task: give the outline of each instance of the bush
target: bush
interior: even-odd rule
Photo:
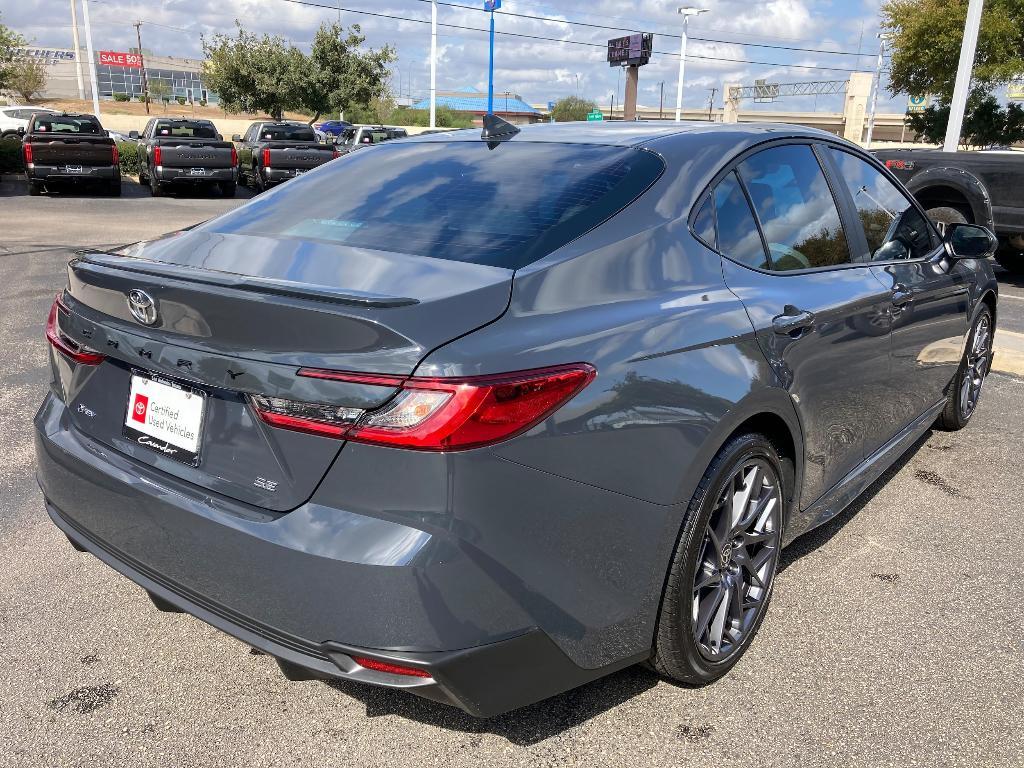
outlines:
[[[113,93],[113,100],[117,102],[126,102],[130,101],[130,95],[126,93]]]
[[[139,152],[137,144],[129,142],[117,142],[120,160],[120,170],[122,175],[131,175],[138,176],[143,160],[142,156]]]
[[[201,99],[199,103],[201,107],[206,107],[208,103],[206,99]]]
[[[24,169],[21,140],[14,138],[0,139],[0,173],[19,173]]]
[[[187,100],[186,98],[182,96],[177,96],[176,100],[178,104],[183,106],[186,104]]]

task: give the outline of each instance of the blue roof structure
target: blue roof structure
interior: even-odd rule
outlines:
[[[444,106],[454,111],[464,112],[487,113],[487,96],[436,96],[436,106]],[[542,114],[520,98],[512,97],[506,98],[503,94],[495,94],[494,101],[495,112],[504,113],[517,113]],[[413,104],[410,108],[424,110],[430,108],[429,98]]]

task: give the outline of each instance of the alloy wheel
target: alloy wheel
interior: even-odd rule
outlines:
[[[778,474],[769,461],[753,457],[742,464],[725,485],[711,513],[699,551],[693,586],[692,613],[694,638],[702,656],[710,661],[721,662],[740,647],[766,606],[780,548],[781,496]]]
[[[992,351],[992,343],[991,322],[988,314],[983,314],[976,327],[971,347],[968,352],[966,364],[961,383],[960,400],[961,413],[965,419],[972,415],[980,398],[982,387],[991,363]]]

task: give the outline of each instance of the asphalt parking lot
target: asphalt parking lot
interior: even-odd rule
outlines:
[[[630,669],[531,707],[485,722],[399,692],[339,683],[285,681],[273,661],[187,615],[159,613],[136,587],[91,556],[77,553],[46,517],[33,474],[31,418],[47,387],[48,373],[43,324],[54,294],[63,286],[67,247],[116,245],[191,224],[245,202],[197,195],[154,200],[139,186],[127,184],[121,200],[81,194],[29,199],[20,180],[0,180],[0,626],[0,766],[509,766],[518,765],[1015,766],[1024,764],[1024,611],[1024,549],[1020,543],[1022,497],[1019,480],[1024,428],[1024,379],[1000,371],[991,376],[974,422],[963,433],[930,433],[850,510],[786,550],[771,609],[757,639],[731,675],[708,688],[692,689],[668,684],[642,668]],[[1002,273],[998,341],[1010,362],[1024,337],[1024,281]]]

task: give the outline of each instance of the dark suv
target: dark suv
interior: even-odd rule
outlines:
[[[489,118],[484,136],[465,130],[373,146],[311,171],[276,192],[175,236],[73,258],[48,322],[53,382],[35,420],[39,480],[50,516],[68,538],[147,590],[161,609],[186,611],[277,658],[289,677],[334,677],[399,688],[486,716],[519,707],[643,660],[674,680],[703,685],[727,673],[751,642],[767,609],[782,546],[837,514],[930,428],[960,429],[973,417],[988,370],[997,309],[991,233],[977,225],[949,226],[943,238],[886,168],[856,147],[821,131],[774,125],[559,124],[517,128]]]

